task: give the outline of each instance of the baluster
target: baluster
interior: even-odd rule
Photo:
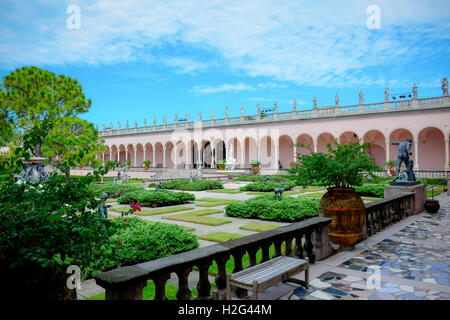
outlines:
[[[303,234],[299,234],[295,239],[296,239],[296,243],[294,251],[294,255],[298,257],[299,258],[303,259],[304,257],[303,251],[303,247],[302,242]]]
[[[292,256],[292,242],[293,238],[292,237],[288,237],[287,239],[286,237],[285,244],[285,256],[290,256],[288,257]]]
[[[188,277],[192,269],[190,266],[189,268],[177,271],[176,273],[178,277],[179,289],[178,287],[177,295],[176,293],[177,300],[190,300],[191,298],[191,294],[190,290],[188,286]]]
[[[199,280],[197,285],[198,295],[198,300],[203,300],[210,299],[210,293],[211,285],[208,278],[208,274],[209,266],[211,265],[211,261],[207,261],[203,263],[198,265],[199,273]]]
[[[167,298],[165,292],[165,285],[167,281],[170,277],[170,274],[165,274],[156,277],[152,279],[154,283],[155,287],[155,295],[154,300],[167,300]]]
[[[276,239],[274,242],[274,250],[275,248],[273,258],[277,257],[282,255],[281,247],[282,243],[282,240],[280,239]]]
[[[312,232],[310,231],[308,231],[305,236],[306,236],[306,243],[305,247],[307,255],[309,259],[309,263],[314,264],[315,262],[315,255],[313,250],[312,237]]]
[[[262,258],[261,262],[264,262],[270,260],[269,250],[270,246],[270,243],[266,242],[265,242],[261,244],[262,254]]]
[[[257,264],[256,258],[256,254],[258,250],[258,247],[253,247],[253,246],[247,249],[247,250],[249,257],[249,262],[247,268],[253,266]]]
[[[234,258],[234,266],[233,273],[235,273],[243,270],[242,262],[242,258],[245,252],[244,250],[240,249],[236,250],[232,254]],[[232,291],[236,297],[241,298],[247,296],[248,292],[247,290],[240,288],[236,287],[232,287]]]
[[[228,255],[224,255],[226,256],[221,256],[215,259],[218,267],[218,271],[216,276],[215,279],[216,286],[218,290],[226,289],[226,263],[228,260]]]

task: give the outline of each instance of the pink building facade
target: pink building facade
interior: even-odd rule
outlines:
[[[218,162],[230,156],[237,160],[237,168],[248,168],[250,160],[259,160],[262,168],[289,168],[291,163],[296,160],[295,155],[308,153],[312,150],[319,152],[327,152],[326,144],[338,139],[341,143],[359,140],[365,143],[370,143],[370,154],[376,164],[384,168],[387,160],[396,159],[397,147],[390,143],[394,141],[405,141],[408,137],[413,140],[412,150],[415,170],[449,171],[449,149],[450,95],[437,97],[396,101],[387,101],[379,103],[363,104],[360,99],[360,105],[342,106],[320,107],[315,106],[309,110],[296,110],[296,101],[294,101],[292,111],[279,113],[276,103],[273,113],[261,113],[254,115],[245,115],[241,106],[241,117],[230,117],[215,119],[213,110],[210,119],[206,120],[190,121],[187,114],[185,121],[179,121],[176,114],[174,123],[167,123],[165,116],[163,124],[157,124],[155,119],[152,125],[148,126],[145,119],[143,127],[132,127],[120,128],[120,122],[117,129],[103,127],[100,134],[105,141],[106,151],[98,157],[104,160],[131,160],[131,167],[143,167],[143,160],[151,160],[153,167],[178,168],[194,168],[200,163],[205,167],[215,168]],[[294,146],[298,143],[303,143],[306,147]]]

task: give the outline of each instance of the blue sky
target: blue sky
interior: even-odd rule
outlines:
[[[256,0],[238,1],[198,0],[156,1],[133,0],[125,1],[101,0],[0,0],[0,77],[19,67],[33,65],[76,78],[80,81],[87,96],[94,101],[90,111],[80,117],[99,125],[121,122],[123,128],[127,119],[132,127],[136,119],[141,126],[145,117],[150,124],[155,116],[161,124],[164,114],[171,123],[176,113],[183,118],[188,111],[191,120],[196,120],[200,110],[204,119],[209,118],[213,107],[217,118],[225,116],[225,106],[229,106],[231,116],[238,116],[242,104],[246,114],[255,114],[257,103],[270,108],[277,100],[280,112],[292,110],[293,99],[298,101],[298,109],[310,109],[315,95],[319,106],[333,105],[335,94],[339,93],[341,105],[358,103],[358,92],[363,90],[366,103],[384,101],[384,87],[390,87],[390,93],[410,92],[414,82],[419,86],[419,97],[441,96],[440,79],[450,75],[450,0],[324,1]],[[72,4],[80,9],[80,29],[69,29],[66,22],[72,15],[66,11]],[[380,29],[368,29],[367,22],[372,14],[366,10],[373,4],[380,9]]]

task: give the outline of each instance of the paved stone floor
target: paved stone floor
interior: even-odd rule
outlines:
[[[338,253],[316,264],[311,267],[312,279],[308,290],[302,287],[292,288],[280,299],[323,300],[367,300],[450,300],[450,197],[442,193],[438,198],[442,207],[438,213],[433,215],[425,213],[410,217],[390,227],[376,235],[358,244],[353,252],[344,252]],[[379,271],[380,277],[380,282],[376,283],[375,276]]]

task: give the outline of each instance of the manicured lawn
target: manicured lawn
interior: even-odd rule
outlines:
[[[311,193],[305,194],[301,194],[297,197],[307,197],[320,198],[326,193],[324,192],[313,192]]]
[[[214,232],[206,234],[203,235],[199,235],[198,238],[200,239],[217,242],[223,242],[244,237],[244,235],[230,233],[224,232]]]
[[[222,193],[231,194],[236,194],[244,192],[239,190],[239,189],[218,189],[214,190],[207,190],[206,192]]]
[[[106,203],[113,203],[117,202],[117,199],[115,198],[110,198],[112,199],[108,199],[107,198]]]
[[[189,232],[194,231],[195,231],[195,228],[186,226],[182,226],[185,230]],[[121,216],[108,215],[108,219],[113,220],[113,219],[122,218]],[[142,220],[149,224],[155,224],[156,222],[143,219]]]
[[[447,185],[441,185],[437,186],[434,190],[435,191],[429,190],[426,191],[427,197],[431,198],[434,193],[434,197],[435,196],[443,192],[446,186]]]
[[[295,190],[291,190],[283,192],[283,195],[290,195],[301,194],[302,192],[303,191]],[[274,191],[270,191],[268,192],[247,192],[247,194],[252,195],[265,195],[269,194]]]
[[[213,226],[216,226],[232,222],[231,220],[219,218],[209,217],[203,217],[206,215],[223,212],[223,210],[217,209],[204,209],[206,210],[201,210],[179,214],[171,215],[161,217],[164,219],[179,221],[189,222]]]
[[[141,211],[137,211],[133,214],[135,214],[139,216],[149,216],[175,212],[191,210],[195,208],[193,207],[189,207],[182,206],[178,207],[172,207],[153,209],[154,210],[142,209]],[[120,212],[124,212],[128,211],[128,208],[113,208],[109,210]]]
[[[239,229],[251,231],[260,232],[269,230],[281,227],[278,225],[267,224],[259,223],[254,223],[245,226],[241,226]]]
[[[203,201],[208,203],[204,203],[196,204],[196,206],[203,207],[211,207],[225,205],[232,203],[239,202],[241,202],[241,200],[225,199],[204,198],[203,198],[204,199],[213,199],[211,200],[201,200],[199,201]]]
[[[297,187],[293,189],[298,190],[302,192],[312,192],[322,190],[326,190],[326,187],[320,186],[307,186],[306,188],[298,187]]]

